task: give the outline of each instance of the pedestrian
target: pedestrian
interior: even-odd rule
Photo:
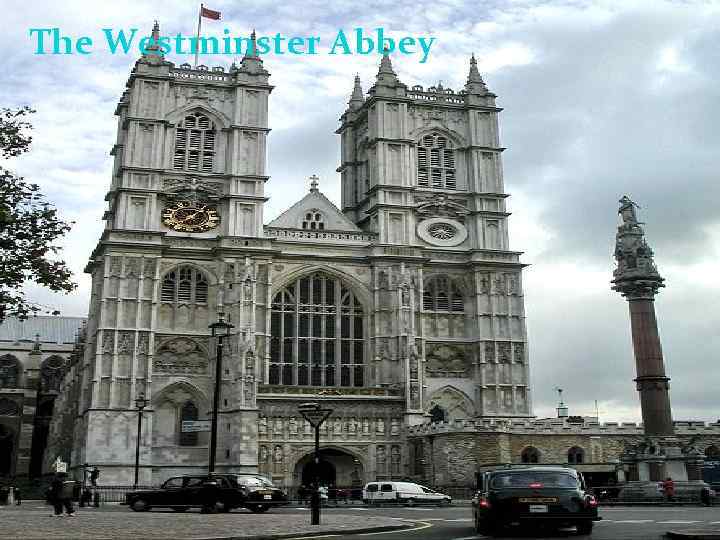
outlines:
[[[20,488],[16,487],[15,488],[15,493],[14,491],[15,499],[15,503],[17,506],[21,505],[21,493]]]
[[[704,486],[701,491],[700,496],[702,504],[706,506],[712,506],[713,491],[708,487]]]
[[[90,473],[90,480],[91,484],[93,487],[97,487],[97,481],[100,475],[100,472],[96,465]]]
[[[670,478],[672,477],[668,477],[662,484],[663,490],[667,501],[671,503],[674,499],[675,493],[675,488],[674,481]]]
[[[66,473],[57,473],[51,483],[50,492],[50,500],[54,507],[54,517],[63,517],[63,508],[69,517],[74,517],[75,511],[72,502],[73,491],[75,482],[68,480]]]

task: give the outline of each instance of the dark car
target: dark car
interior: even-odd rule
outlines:
[[[206,511],[228,512],[235,508],[245,507],[256,513],[265,512],[271,507],[289,503],[286,494],[262,476],[247,474],[215,474],[211,475],[188,475],[170,478],[158,489],[132,491],[126,494],[126,502],[133,511],[146,511],[156,507],[169,508],[179,512],[185,511],[192,507],[198,507]]]
[[[576,526],[579,534],[586,535],[592,532],[594,522],[601,519],[598,515],[598,503],[594,496],[586,492],[582,475],[573,469],[558,467],[528,467],[526,468],[508,468],[486,472],[481,475],[481,485],[472,502],[474,523],[477,532],[481,534],[492,535],[505,526],[526,524],[551,526],[555,527]]]

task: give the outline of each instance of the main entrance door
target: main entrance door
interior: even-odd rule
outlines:
[[[300,459],[296,465],[295,472],[295,481],[307,486],[313,484],[316,472],[320,480],[320,484],[329,487],[355,487],[361,485],[364,481],[363,467],[361,462],[349,453],[334,449],[321,449],[319,468],[315,466],[313,453],[309,454]]]
[[[5,426],[0,425],[0,477],[5,476],[12,476],[13,474],[14,435],[13,431]]]

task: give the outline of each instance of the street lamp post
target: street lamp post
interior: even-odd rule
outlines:
[[[136,444],[135,466],[134,475],[134,489],[137,490],[139,474],[140,443],[141,441],[142,427],[143,409],[148,405],[148,401],[141,392],[135,400],[135,404],[138,411],[137,437]]]
[[[311,403],[303,403],[298,408],[303,418],[309,422],[315,429],[314,476],[313,491],[311,497],[311,525],[320,525],[320,508],[321,504],[319,478],[320,454],[319,438],[320,436],[320,427],[332,412],[332,409],[326,408],[322,408],[320,404],[315,402]]]
[[[222,375],[222,365],[223,349],[224,345],[223,341],[225,337],[229,336],[231,330],[234,326],[224,320],[224,312],[218,312],[218,321],[210,325],[212,336],[217,338],[215,379],[213,404],[211,426],[211,436],[209,454],[208,474],[212,474],[215,468],[217,439],[217,432],[218,414],[220,399]]]

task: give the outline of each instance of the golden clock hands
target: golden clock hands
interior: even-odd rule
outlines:
[[[185,224],[189,221],[191,221],[195,219],[198,214],[205,213],[204,207],[203,207],[192,214],[188,216],[181,220],[179,221],[184,224]]]

